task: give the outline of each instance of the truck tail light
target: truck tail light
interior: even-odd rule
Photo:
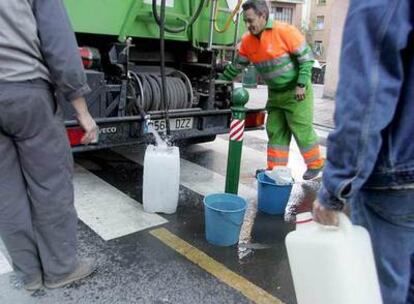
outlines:
[[[83,129],[79,127],[70,127],[72,128],[67,128],[67,135],[69,139],[70,145],[73,146],[81,145],[81,141],[85,133]]]
[[[99,50],[95,48],[87,47],[80,47],[79,50],[82,60],[83,65],[85,69],[95,69],[100,67],[101,65],[101,56]]]
[[[265,123],[266,112],[264,111],[260,111],[262,112],[257,112],[249,113],[246,115],[245,124],[246,128],[259,127],[264,125]]]

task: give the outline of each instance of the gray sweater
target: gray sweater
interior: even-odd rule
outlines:
[[[76,40],[63,4],[61,0],[0,0],[0,82],[19,82],[41,78],[52,83],[69,101],[84,95],[90,91],[86,79],[78,49]]]

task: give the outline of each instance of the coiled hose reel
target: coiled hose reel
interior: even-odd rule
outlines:
[[[136,100],[128,104],[128,113],[134,115],[139,113],[142,111],[146,112],[151,111],[160,111],[165,110],[161,98],[161,76],[157,73],[138,73],[133,71],[129,71],[131,80],[130,84],[130,88],[135,96]],[[174,71],[166,76],[166,100],[169,110],[192,108],[194,98],[192,85],[188,77],[183,73],[179,71]]]

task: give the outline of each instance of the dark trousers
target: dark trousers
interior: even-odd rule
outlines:
[[[73,160],[62,120],[53,94],[48,84],[40,80],[21,83],[0,84],[0,235],[12,259],[14,269],[23,275],[24,281],[30,281],[42,275],[45,280],[56,280],[73,271],[76,266],[77,216],[74,206],[73,177]]]

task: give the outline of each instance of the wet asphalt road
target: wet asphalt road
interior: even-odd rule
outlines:
[[[0,304],[24,304],[39,303],[44,304],[69,303],[205,303],[296,303],[284,242],[285,235],[295,227],[284,222],[282,216],[271,216],[257,211],[256,204],[257,187],[254,175],[255,169],[265,166],[266,136],[264,131],[256,131],[245,135],[240,192],[247,198],[253,211],[246,219],[250,224],[245,230],[249,248],[241,255],[237,245],[229,247],[219,247],[211,245],[205,240],[204,225],[203,197],[211,192],[220,192],[224,190],[224,178],[226,174],[227,152],[227,136],[219,136],[215,142],[181,148],[181,179],[179,206],[177,212],[172,215],[161,214],[162,219],[169,222],[162,224],[153,224],[144,229],[136,229],[113,238],[106,238],[93,223],[94,214],[101,214],[103,208],[107,208],[111,218],[111,204],[105,206],[95,205],[88,210],[90,218],[80,217],[78,231],[80,256],[94,258],[99,266],[98,270],[92,277],[56,290],[43,289],[32,293],[24,291],[12,272],[2,274],[0,268]],[[76,155],[76,163],[90,174],[94,178],[100,181],[105,189],[114,193],[123,200],[127,198],[131,200],[132,207],[140,207],[142,200],[142,183],[143,169],[139,160],[143,153],[143,149],[132,148],[124,154],[119,151],[107,150]],[[232,287],[238,282],[224,282],[171,248],[154,236],[152,232],[160,227],[164,228],[187,243],[241,277],[243,282],[251,283],[274,297],[268,302],[258,297],[249,297]],[[89,196],[102,199],[101,189],[90,189]],[[113,221],[117,222],[115,208],[119,201],[114,201]],[[303,165],[292,165],[301,173],[304,169]],[[110,231],[118,228],[109,225],[106,229]],[[132,156],[139,155],[135,161]]]
[[[31,294],[22,290],[11,273],[0,276],[0,303],[142,303],[248,303],[252,302],[240,293],[194,264],[159,241],[150,234],[151,229],[144,230],[109,241],[105,241],[80,220],[79,227],[79,255],[96,258],[99,268],[92,278],[75,283],[65,288],[56,290],[41,290]],[[163,226],[171,232],[227,267],[286,303],[295,303],[294,294],[284,244],[284,235],[293,228],[283,222],[281,217],[258,213],[251,234],[253,244],[265,244],[264,248],[253,250],[245,259],[239,260],[237,246],[227,247],[217,247],[207,243],[204,236],[204,216],[202,204],[203,196],[181,185],[179,207],[177,213],[172,215],[163,215],[169,222]],[[142,166],[127,159],[111,150],[102,151],[78,155],[76,161],[95,175],[130,196],[138,202],[142,201]],[[182,158],[223,174],[225,160],[214,151],[195,146],[181,150]]]

